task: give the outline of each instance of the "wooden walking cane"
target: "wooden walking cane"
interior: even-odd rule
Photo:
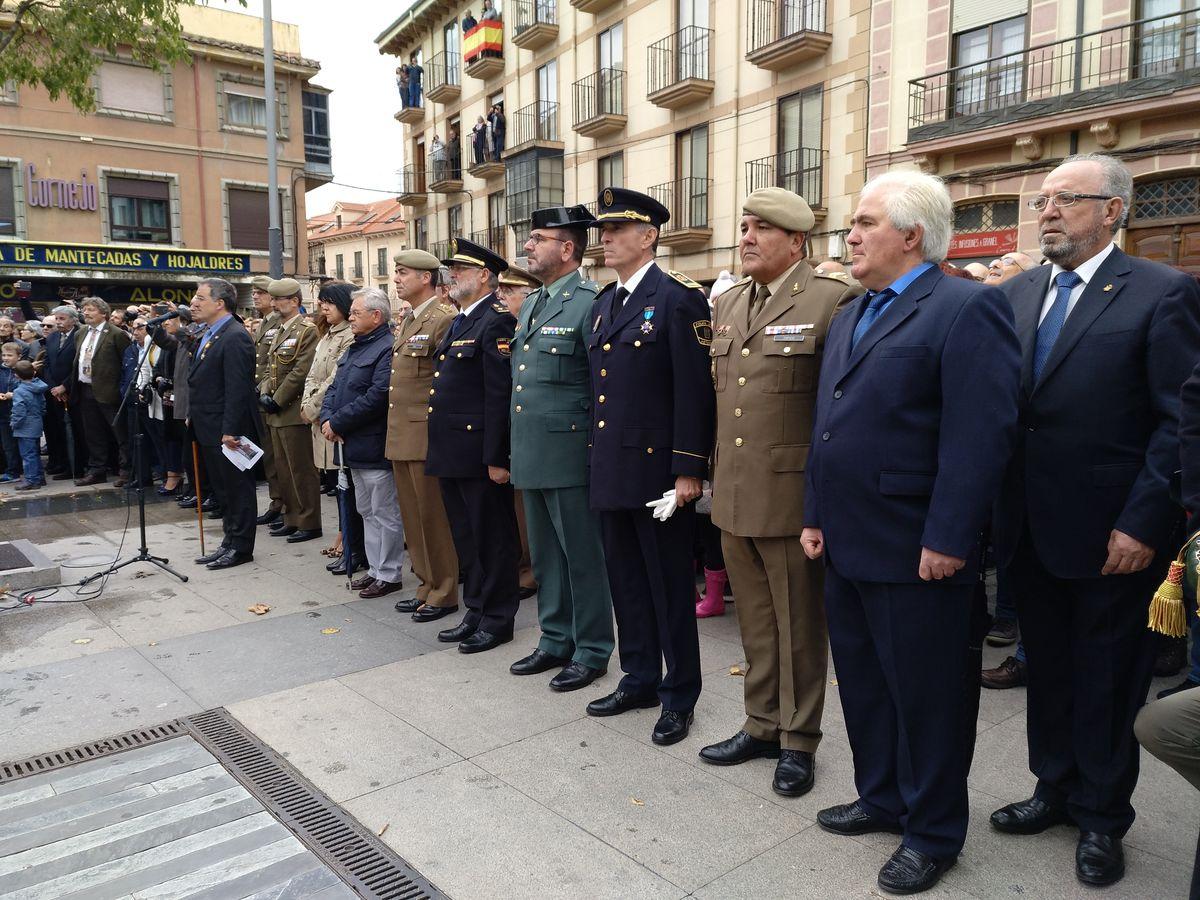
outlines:
[[[193,456],[193,472],[195,477],[196,507],[200,541],[201,557],[206,555],[204,531],[203,526],[203,501],[201,487],[200,471],[198,457],[198,446],[197,442],[193,440],[192,444]]]

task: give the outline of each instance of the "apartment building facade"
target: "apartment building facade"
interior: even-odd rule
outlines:
[[[309,293],[314,299],[321,283],[329,279],[348,281],[360,287],[376,287],[395,300],[392,284],[393,257],[408,247],[404,207],[393,197],[372,203],[336,202],[330,212],[310,217],[307,224],[309,263]]]
[[[96,294],[114,303],[188,300],[197,279],[213,274],[230,279],[247,298],[251,276],[268,271],[266,129],[261,18],[209,7],[181,7],[180,12],[192,59],[161,71],[135,63],[125,51],[103,56],[95,82],[97,112],[82,116],[64,97],[53,101],[42,88],[0,86],[0,306],[13,306],[19,293],[46,309],[63,299]],[[277,188],[281,203],[285,272],[307,271],[305,192],[332,179],[328,119],[328,92],[312,82],[320,65],[301,56],[297,27],[277,22],[274,28],[279,163]]]
[[[956,230],[951,252],[956,262],[987,261],[1009,250],[1025,250],[1038,258],[1036,214],[1025,203],[1038,192],[1045,173],[1067,154],[1104,151],[1122,158],[1136,176],[1128,226],[1117,238],[1127,252],[1200,273],[1200,15],[1195,0],[952,0],[879,0],[874,5],[871,45],[871,106],[868,169],[872,174],[897,165],[913,165],[946,178],[956,203]]]
[[[421,103],[397,103],[396,118],[407,125],[400,193],[410,222],[410,244],[440,252],[452,237],[465,236],[517,259],[533,208],[557,204],[594,203],[603,186],[626,186],[661,199],[673,216],[660,235],[660,262],[704,282],[736,267],[741,202],[756,188],[776,183],[803,194],[817,213],[813,256],[840,256],[846,219],[866,173],[866,117],[871,18],[869,0],[509,0],[497,4],[501,21],[462,22],[480,16],[481,4],[446,0],[418,0],[375,39],[380,52],[421,65]],[[502,148],[490,128],[478,156],[472,130],[498,104],[506,121]],[[608,279],[598,247],[591,247],[586,264],[593,278]]]

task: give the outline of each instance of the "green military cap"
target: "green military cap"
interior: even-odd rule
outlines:
[[[272,280],[267,289],[271,296],[277,298],[285,298],[295,296],[299,296],[301,292],[301,287],[298,281],[293,278],[284,278],[276,280]]]
[[[440,268],[441,263],[437,257],[427,251],[419,249],[411,249],[400,252],[393,257],[395,265],[417,270],[436,271]]]
[[[771,224],[790,232],[808,232],[814,227],[815,217],[808,203],[800,195],[780,187],[767,187],[752,192],[743,204],[743,212],[757,217]]]
[[[543,283],[541,279],[524,269],[511,263],[508,269],[500,275],[498,280],[500,285],[536,288],[542,287]]]
[[[256,290],[267,291],[272,280],[270,276],[266,275],[261,275],[253,277],[252,281],[252,288]]]

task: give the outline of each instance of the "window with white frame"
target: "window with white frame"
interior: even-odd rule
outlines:
[[[100,113],[143,117],[165,120],[170,118],[169,78],[154,68],[129,61],[108,59],[101,62],[96,77],[97,102]]]

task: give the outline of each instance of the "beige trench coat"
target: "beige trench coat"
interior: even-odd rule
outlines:
[[[312,365],[306,378],[302,398],[301,412],[304,417],[312,422],[314,463],[319,470],[337,469],[334,459],[333,444],[322,435],[318,418],[326,392],[331,385],[335,375],[338,361],[355,337],[347,322],[342,322],[328,331],[318,342]]]

